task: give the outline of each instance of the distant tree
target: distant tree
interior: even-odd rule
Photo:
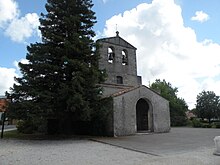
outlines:
[[[10,92],[6,95],[11,98],[12,102],[9,107],[10,115],[19,119],[35,121],[51,119],[52,123],[48,125],[55,128],[61,132],[66,129],[71,130],[74,123],[79,123],[79,121],[90,121],[93,111],[98,109],[100,98],[101,89],[97,84],[105,80],[101,70],[98,69],[98,62],[99,56],[97,52],[94,52],[95,44],[92,38],[96,35],[95,34],[92,28],[96,21],[95,13],[91,9],[93,5],[91,0],[48,0],[45,6],[48,14],[41,14],[39,30],[40,29],[42,36],[42,42],[31,44],[27,48],[28,52],[26,58],[28,60],[28,64],[19,63],[19,65],[22,76],[15,78],[16,82]]]
[[[178,88],[174,87],[168,82],[164,81],[166,80],[160,81],[162,80],[158,79],[153,83],[151,84],[150,88],[156,91],[159,91],[160,95],[169,101],[170,111],[171,121],[171,125],[174,126],[178,126],[185,125],[186,123],[186,116],[185,112],[188,110],[188,106],[183,98],[178,98],[177,96]]]
[[[190,112],[195,116],[192,118],[196,118],[197,116],[197,112],[196,108],[191,109]]]
[[[196,108],[196,112],[197,116],[203,119],[205,118],[208,119],[209,123],[211,123],[211,119],[217,117],[218,117],[219,111],[219,105],[220,101],[219,96],[218,96],[212,91],[203,91],[197,95]]]

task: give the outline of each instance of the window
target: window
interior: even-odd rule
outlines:
[[[123,78],[120,76],[115,77],[117,78],[117,84],[123,84]]]
[[[108,63],[113,63],[114,61],[115,56],[114,52],[114,48],[113,47],[109,47],[108,50]]]
[[[128,60],[127,51],[126,50],[122,50],[122,65],[128,65]]]

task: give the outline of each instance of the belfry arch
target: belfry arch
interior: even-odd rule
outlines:
[[[153,131],[153,129],[152,108],[151,104],[147,99],[141,98],[137,101],[136,106],[136,124],[137,132],[148,131]]]

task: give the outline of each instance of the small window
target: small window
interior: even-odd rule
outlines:
[[[127,52],[128,51],[124,50],[122,52],[122,65],[128,65],[128,59]]]
[[[121,76],[117,76],[117,84],[123,84],[123,78]]]
[[[109,47],[108,50],[108,63],[113,63],[114,61],[115,56],[114,52],[114,48],[113,47]]]

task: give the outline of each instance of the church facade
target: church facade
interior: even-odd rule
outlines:
[[[143,85],[142,84],[141,76],[137,76],[136,48],[132,45],[119,36],[119,32],[116,32],[116,36],[107,38],[100,39],[97,41],[100,46],[99,51],[100,55],[99,66],[100,69],[105,69],[108,76],[105,82],[101,84],[103,91],[103,97],[112,97],[112,113],[109,118],[107,130],[109,136],[121,136],[130,135],[134,134],[138,132],[169,132],[170,128],[170,121],[169,102],[161,96],[156,92]]]

